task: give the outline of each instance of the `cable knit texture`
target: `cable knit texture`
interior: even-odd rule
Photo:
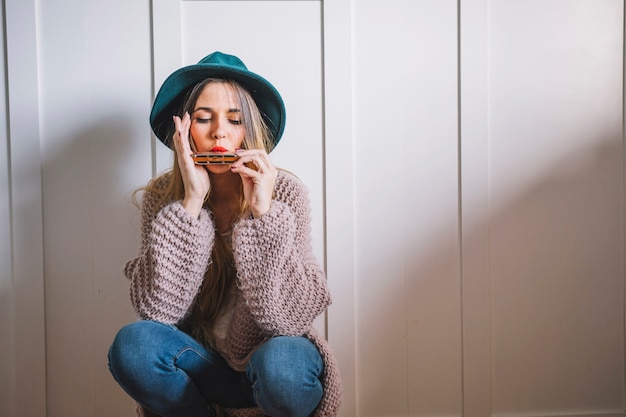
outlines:
[[[341,402],[341,384],[337,365],[328,343],[314,331],[312,323],[331,302],[324,273],[313,256],[310,239],[310,208],[307,191],[299,180],[289,173],[280,170],[275,187],[275,198],[268,213],[257,219],[245,216],[233,226],[233,251],[237,272],[237,285],[242,296],[231,322],[226,343],[229,358],[234,362],[243,361],[268,338],[280,335],[307,336],[319,350],[325,365],[323,377],[324,395],[313,416],[336,416]],[[210,254],[214,243],[215,227],[208,212],[203,210],[198,218],[192,218],[178,200],[159,207],[154,196],[146,192],[142,206],[142,236],[139,256],[126,264],[125,273],[131,281],[130,296],[132,304],[140,318],[178,325],[190,314],[193,301],[199,291],[210,261]],[[263,415],[258,409],[225,409],[227,416],[240,417]]]

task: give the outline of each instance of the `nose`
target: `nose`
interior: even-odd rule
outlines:
[[[212,123],[212,137],[215,139],[221,139],[225,138],[225,132],[224,125],[225,121],[220,117],[215,117]]]

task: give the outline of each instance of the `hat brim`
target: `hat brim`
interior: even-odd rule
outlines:
[[[208,78],[214,78],[231,79],[237,82],[247,90],[255,101],[260,112],[272,135],[272,145],[270,151],[277,145],[281,138],[285,127],[285,107],[282,98],[274,86],[264,78],[252,72],[227,65],[201,63],[181,68],[174,72],[164,81],[155,98],[150,116],[150,123],[153,131],[158,139],[168,147],[173,147],[169,134],[173,131],[173,125],[172,116],[178,112],[186,94],[194,85]]]

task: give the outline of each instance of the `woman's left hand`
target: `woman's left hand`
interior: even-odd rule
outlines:
[[[239,159],[231,165],[231,171],[240,175],[242,180],[244,195],[254,218],[258,218],[264,214],[270,209],[274,187],[277,176],[277,170],[271,161],[265,150],[259,149],[252,149],[250,150],[238,150],[237,153]]]

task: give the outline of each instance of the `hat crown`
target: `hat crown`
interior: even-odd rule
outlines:
[[[237,57],[233,55],[225,54],[221,52],[217,51],[210,54],[199,61],[199,64],[206,64],[222,66],[227,66],[237,68],[243,70],[247,70],[247,68],[243,62]]]

